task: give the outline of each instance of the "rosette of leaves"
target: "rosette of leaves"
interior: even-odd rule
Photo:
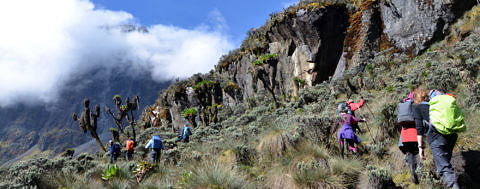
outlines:
[[[101,178],[106,181],[110,180],[116,176],[119,171],[119,167],[116,165],[110,166],[110,165],[105,169],[104,173],[103,173]]]
[[[137,182],[141,182],[147,175],[152,169],[156,167],[156,163],[152,164],[147,161],[139,161],[135,166],[133,172],[136,176],[136,178]]]
[[[195,118],[198,112],[196,108],[192,107],[192,108],[185,109],[183,113],[184,118],[185,118],[190,121],[191,125],[192,123],[195,128],[196,126]]]

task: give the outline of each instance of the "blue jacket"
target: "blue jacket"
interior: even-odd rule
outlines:
[[[113,155],[115,153],[119,153],[120,151],[120,145],[116,143],[115,143],[109,147],[110,153],[110,155]]]
[[[181,137],[182,136],[184,138],[189,137],[187,136],[191,135],[191,131],[189,127],[187,126],[185,126],[182,131]]]
[[[156,135],[154,136],[153,136],[151,140],[147,143],[145,147],[146,149],[150,148],[155,149],[160,149],[165,150],[165,148],[161,139],[160,136]]]

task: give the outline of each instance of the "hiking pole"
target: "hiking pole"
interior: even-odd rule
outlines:
[[[365,105],[370,113],[371,113],[372,117],[374,117],[374,115],[367,103],[365,103]]]
[[[366,120],[365,122],[366,126],[370,136],[371,137],[373,142],[374,142],[375,145],[376,143],[376,142],[372,135],[368,124]]]

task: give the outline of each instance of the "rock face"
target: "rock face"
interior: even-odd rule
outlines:
[[[193,84],[179,83],[163,95],[164,104],[170,111],[173,124],[176,128],[182,127],[185,122],[182,113],[184,109],[191,107],[202,109],[198,96],[206,96],[187,86],[193,86],[203,80],[214,80],[219,83],[220,88],[211,89],[211,93],[207,95],[215,104],[234,105],[240,101],[248,101],[255,98],[260,91],[264,91],[271,97],[268,92],[282,97],[276,101],[293,99],[297,95],[299,88],[315,85],[329,79],[335,71],[342,52],[345,35],[348,24],[348,12],[344,6],[331,6],[324,8],[310,10],[304,9],[297,10],[294,15],[288,16],[280,22],[276,22],[266,31],[265,35],[267,46],[264,54],[258,54],[251,52],[245,54],[235,61],[230,63],[227,68],[214,73],[214,77],[208,76],[193,76]],[[262,65],[256,66],[251,63],[256,60],[261,59],[263,55],[277,55],[276,57],[265,61]],[[196,119],[199,124],[203,120],[199,114]],[[233,82],[234,87],[228,85]]]
[[[472,0],[423,0],[419,1],[409,0],[388,0],[383,2],[380,6],[384,28],[384,32],[395,46],[403,51],[408,51],[413,54],[417,54],[421,51],[427,48],[429,44],[442,38],[446,35],[449,25],[466,9],[472,7],[476,2]]]
[[[334,73],[342,52],[346,29],[348,25],[348,14],[345,7],[337,6],[327,7],[327,8],[310,11],[303,9],[298,10],[293,17],[287,17],[281,22],[274,24],[266,34],[268,44],[268,53],[273,54],[278,54],[278,62],[274,67],[275,73],[272,74],[275,80],[274,84],[277,94],[282,93],[296,95],[296,89],[303,86],[298,86],[294,83],[293,78],[297,78],[305,81],[305,85],[310,86],[326,80]],[[220,73],[222,76],[230,78],[238,83],[243,92],[243,99],[254,97],[257,91],[262,85],[261,83],[256,84],[252,76],[253,67],[252,62],[258,58],[255,54],[244,55],[240,61],[231,64],[228,69]],[[260,87],[254,87],[258,84]]]
[[[221,62],[214,72],[178,83],[164,94],[162,107],[169,109],[174,127],[182,127],[185,122],[182,112],[187,108],[196,107],[200,111],[195,120],[199,123],[205,123],[206,107],[213,104],[221,104],[229,106],[234,106],[240,102],[252,103],[260,92],[270,97],[274,97],[274,101],[287,102],[297,97],[299,89],[317,84],[330,79],[342,78],[345,72],[349,72],[348,78],[365,71],[365,67],[376,55],[380,51],[392,48],[398,53],[403,53],[409,55],[416,55],[426,48],[432,43],[442,38],[447,30],[449,25],[465,11],[472,7],[475,1],[446,0],[420,0],[416,1],[389,0],[385,1],[365,1],[358,9],[352,10],[347,9],[345,5],[338,4],[325,6],[308,6],[284,12],[281,19],[274,17],[264,26],[254,31],[236,53],[227,55],[226,62]],[[214,81],[217,85],[215,91],[211,91],[205,94],[191,88],[203,80]],[[211,100],[203,104],[198,99],[206,97]],[[258,44],[250,49],[251,44]]]

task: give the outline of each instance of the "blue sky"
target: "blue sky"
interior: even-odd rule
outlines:
[[[133,15],[139,24],[148,26],[157,24],[168,25],[172,25],[188,29],[191,29],[205,22],[208,22],[209,14],[213,11],[218,11],[225,20],[227,26],[226,31],[234,40],[234,44],[238,46],[244,38],[247,31],[252,27],[256,28],[264,24],[269,17],[270,13],[279,11],[291,4],[297,2],[296,0],[243,0],[239,1],[227,0],[90,0],[95,4],[96,8],[101,8],[119,11],[119,10],[127,12]]]

